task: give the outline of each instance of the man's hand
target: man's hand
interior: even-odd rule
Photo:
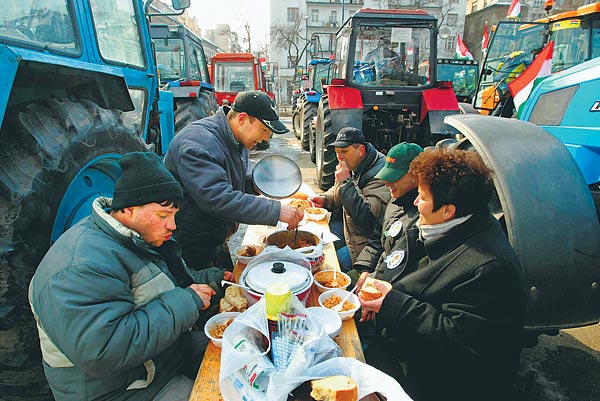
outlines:
[[[324,205],[325,201],[326,198],[323,196],[314,196],[309,199],[314,205],[316,207],[320,207],[321,209]]]
[[[364,300],[359,291],[359,300],[361,304],[362,308],[361,317],[360,322],[373,319],[374,315],[379,312],[384,299],[388,293],[392,290],[392,285],[387,282],[375,279],[374,284],[377,288],[383,295],[375,300],[369,301]]]
[[[344,161],[340,161],[342,162],[339,162],[336,168],[335,175],[335,180],[338,184],[342,182],[346,179],[351,177],[350,171],[347,165]]]
[[[365,280],[367,278],[369,274],[369,272],[362,272],[359,277],[356,284],[358,288],[357,287],[357,291],[360,291]]]
[[[301,220],[302,220],[304,215],[303,211],[296,207],[292,205],[283,205],[282,203],[280,211],[279,220],[288,224],[288,230],[292,230],[296,228]]]
[[[234,277],[232,272],[228,271],[224,271],[224,275],[223,279],[227,281],[233,281]]]
[[[205,284],[191,284],[189,287],[202,299],[204,306],[201,310],[207,309],[210,305],[210,298],[217,293],[209,286]]]

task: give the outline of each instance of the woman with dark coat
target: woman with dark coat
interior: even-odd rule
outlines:
[[[406,392],[416,401],[453,400],[469,401],[492,400],[512,400],[512,384],[516,375],[520,353],[525,304],[521,281],[521,269],[515,254],[499,224],[490,212],[487,205],[493,194],[492,172],[475,152],[450,149],[438,149],[418,155],[411,164],[409,172],[418,184],[418,196],[415,202],[420,214],[415,226],[403,228],[404,252],[399,252],[395,260],[390,260],[383,272],[383,279],[374,282],[383,295],[378,300],[366,301],[361,295],[362,312],[361,321],[374,319],[381,337],[379,342],[403,368]]]

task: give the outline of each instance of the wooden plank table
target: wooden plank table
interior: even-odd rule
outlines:
[[[192,391],[189,401],[223,401],[219,388],[219,377],[221,354],[221,349],[209,342]],[[360,361],[365,362],[361,344],[354,319],[343,321],[341,333],[334,339],[341,348],[345,357],[352,357]],[[275,228],[264,226],[249,226],[243,241],[243,244],[260,243],[264,237],[272,232]],[[324,246],[325,259],[323,269],[335,269],[339,271],[339,265],[333,243]],[[314,284],[306,306],[318,306],[318,292]],[[237,263],[234,269],[234,276],[237,283],[245,265]],[[322,225],[327,228],[327,223],[323,220]]]

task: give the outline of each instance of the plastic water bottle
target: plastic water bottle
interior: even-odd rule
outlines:
[[[266,356],[262,355],[252,362],[243,366],[241,370],[250,386],[257,391],[266,392],[270,379],[270,374],[275,371],[274,365],[272,363]],[[261,354],[260,350],[250,341],[242,335],[239,335],[234,338],[234,349],[239,352],[251,354]]]

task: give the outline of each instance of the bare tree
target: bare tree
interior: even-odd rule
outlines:
[[[292,63],[291,69],[292,67],[296,78],[298,66],[304,55],[307,50],[310,40],[302,36],[301,34],[303,30],[302,28],[303,18],[300,18],[296,21],[273,25],[271,27],[271,36],[276,46],[287,49],[288,60]]]

